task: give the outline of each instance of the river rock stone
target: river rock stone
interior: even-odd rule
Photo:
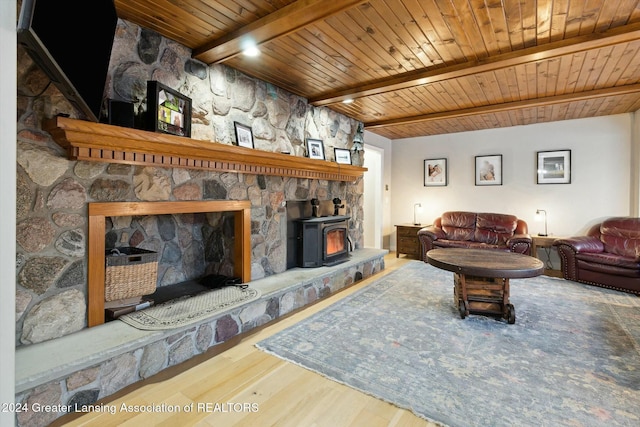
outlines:
[[[106,396],[110,395],[132,383],[138,381],[137,372],[137,358],[132,353],[127,353],[113,359],[102,365],[100,372],[101,395]]]
[[[147,201],[156,201],[169,200],[171,193],[171,183],[169,177],[162,173],[158,168],[146,167],[140,170],[135,174],[133,179],[134,191],[136,195],[140,200]]]
[[[60,274],[67,262],[62,257],[37,257],[27,261],[18,275],[18,283],[24,287],[40,295],[44,294],[54,282],[55,278]]]
[[[63,254],[73,257],[83,257],[85,254],[85,237],[83,231],[78,229],[79,230],[71,230],[61,233],[54,245],[57,250]]]
[[[51,244],[55,236],[55,230],[51,222],[44,218],[37,217],[39,218],[29,218],[17,224],[16,229],[16,240],[21,247],[28,252],[35,253],[41,251],[50,244]]]
[[[52,153],[43,149],[35,149],[23,143],[18,143],[17,161],[29,176],[33,182],[41,186],[47,187],[51,185],[63,175],[67,170],[71,163],[65,159],[55,155]]]
[[[82,329],[85,325],[86,305],[84,294],[74,289],[57,294],[45,299],[33,307],[27,315],[24,321],[21,342],[25,344],[31,344],[45,341],[72,333]]]
[[[139,371],[141,378],[147,378],[157,373],[167,366],[168,352],[166,345],[163,341],[159,341],[146,346],[140,360],[140,367]]]

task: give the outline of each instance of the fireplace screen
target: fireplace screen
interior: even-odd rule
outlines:
[[[346,250],[345,244],[346,240],[346,229],[341,228],[328,231],[326,235],[326,255],[329,256],[337,254],[342,252]]]

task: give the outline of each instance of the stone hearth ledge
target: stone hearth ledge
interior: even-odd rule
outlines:
[[[204,323],[210,322],[227,314],[243,310],[241,305],[196,323],[182,327],[163,331],[150,331],[140,330],[119,321],[114,321],[80,331],[70,335],[44,342],[16,348],[16,395],[54,381],[62,380],[79,371],[100,365],[120,355],[141,349],[150,344],[157,342]],[[375,274],[384,268],[384,257],[388,250],[366,249],[353,250],[348,261],[331,267],[303,268],[294,268],[278,274],[250,282],[250,285],[261,291],[261,298],[246,304],[247,305],[281,296],[320,280],[337,276],[353,268],[362,272],[362,267],[369,262],[380,262],[380,268],[370,274]],[[288,313],[280,312],[278,317]],[[239,333],[248,332],[249,328]],[[292,311],[300,307],[293,307]],[[211,347],[221,343],[214,343]]]

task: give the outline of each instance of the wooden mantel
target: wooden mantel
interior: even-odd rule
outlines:
[[[59,145],[66,149],[69,160],[79,160],[154,166],[161,167],[179,167],[227,172],[233,172],[266,175],[274,175],[351,182],[362,176],[367,169],[362,167],[277,153],[189,138],[61,117],[57,117],[46,122],[43,127]]]

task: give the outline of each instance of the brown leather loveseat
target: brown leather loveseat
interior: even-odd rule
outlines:
[[[508,251],[530,255],[532,240],[528,232],[527,223],[513,215],[494,213],[479,213],[459,211],[444,212],[440,217],[435,219],[432,225],[422,229],[417,233],[422,247],[422,259],[426,262],[426,251],[437,248],[469,248]]]
[[[554,243],[560,257],[563,277],[568,280],[629,292],[640,295],[640,218],[628,217],[611,217],[591,227],[585,236],[580,236],[557,239]]]

